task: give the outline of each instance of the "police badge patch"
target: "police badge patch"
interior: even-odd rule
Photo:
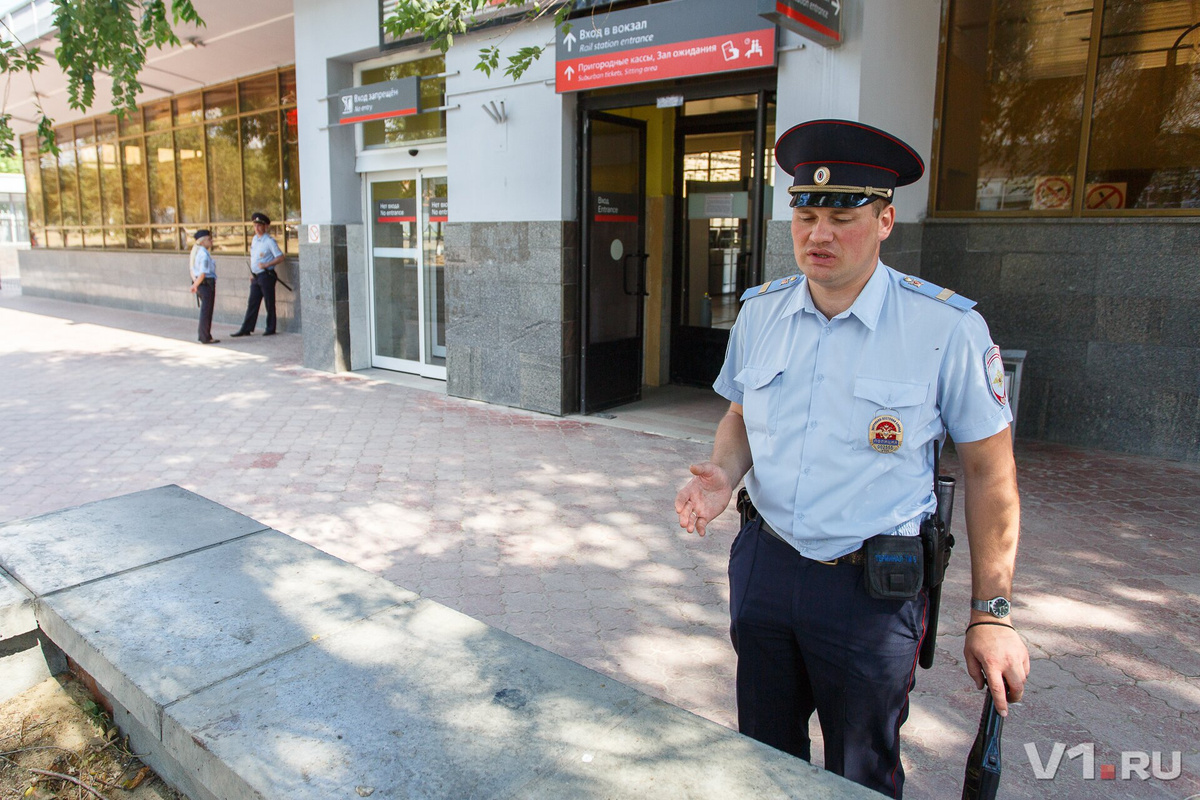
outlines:
[[[1003,406],[1007,403],[1007,397],[1004,366],[999,347],[993,344],[984,354],[985,373],[989,382],[989,387],[993,396],[997,403]]]
[[[868,440],[871,447],[879,453],[892,453],[899,449],[903,441],[903,426],[899,417],[880,410],[870,424],[868,435]]]

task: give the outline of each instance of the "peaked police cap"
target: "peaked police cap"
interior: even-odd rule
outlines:
[[[775,157],[780,167],[793,178],[791,206],[860,207],[877,199],[892,200],[895,188],[916,182],[924,173],[924,162],[914,149],[896,137],[882,130],[851,120],[824,119],[801,123],[784,132],[776,142]]]

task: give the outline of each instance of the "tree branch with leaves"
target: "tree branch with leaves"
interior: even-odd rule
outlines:
[[[553,15],[555,29],[565,34],[572,28],[567,19],[577,5],[577,0],[562,2],[530,2],[526,0],[399,0],[394,13],[383,21],[384,32],[398,40],[416,33],[434,48],[445,54],[453,44],[455,36],[463,35],[503,9],[528,8],[521,18],[527,22]],[[516,52],[504,57],[505,64],[503,74],[515,80],[520,78],[544,52],[548,45],[520,47]],[[500,67],[502,55],[498,44],[482,47],[475,68],[489,76]]]
[[[112,111],[121,117],[137,108],[136,99],[143,89],[138,79],[150,49],[181,45],[172,25],[187,24],[201,28],[205,24],[189,0],[137,0],[54,0],[58,44],[53,55],[67,79],[68,103],[73,110],[84,112],[91,108],[95,99],[95,75],[108,75],[112,81]],[[32,86],[35,74],[44,63],[40,48],[29,48],[6,26],[0,34],[0,66],[10,85],[15,74],[28,74]],[[15,151],[15,136],[11,126],[12,116],[5,107],[0,113],[0,155],[11,156]],[[52,120],[44,113],[39,99],[37,103],[38,135],[43,148],[57,152]],[[33,84],[34,98],[39,96]]]

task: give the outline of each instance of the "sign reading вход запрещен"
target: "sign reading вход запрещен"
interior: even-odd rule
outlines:
[[[420,79],[417,75],[385,82],[369,84],[344,90],[329,98],[329,125],[345,125],[420,113]]]

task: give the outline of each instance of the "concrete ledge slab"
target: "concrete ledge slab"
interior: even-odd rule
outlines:
[[[353,797],[356,786],[370,787],[383,798],[566,797],[747,797],[874,797],[872,793],[780,752],[645,695],[618,682],[435,603],[423,601],[380,614],[166,708],[162,735],[167,752],[215,795],[231,799]]]
[[[276,531],[266,531],[38,599],[42,628],[144,725],[158,736],[161,707],[383,610],[419,599],[417,595]]]
[[[8,572],[38,596],[266,529],[264,525],[173,484],[35,517],[0,525],[0,562]]]
[[[0,570],[0,641],[34,631],[38,628],[33,608],[33,595],[23,586],[2,570]]]

